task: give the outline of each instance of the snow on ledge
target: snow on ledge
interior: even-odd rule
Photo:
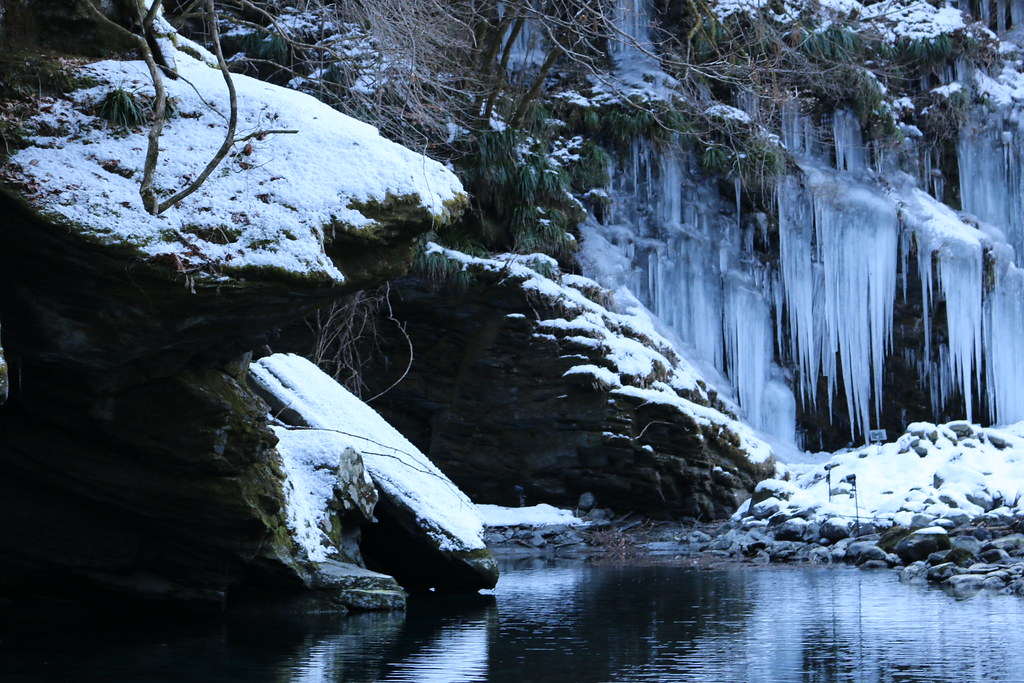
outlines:
[[[575,526],[587,525],[587,522],[577,517],[568,510],[560,509],[547,504],[541,504],[525,507],[508,507],[486,504],[477,504],[477,508],[483,519],[485,526],[490,527],[529,526],[541,526],[565,524]]]
[[[237,139],[252,136],[238,143],[198,191],[157,217],[144,211],[139,192],[147,146],[148,125],[127,129],[116,128],[96,116],[102,98],[115,87],[146,97],[154,92],[143,61],[102,61],[82,67],[80,75],[99,84],[70,94],[68,100],[43,100],[38,113],[26,123],[35,144],[14,154],[4,172],[44,214],[104,243],[131,245],[145,256],[172,255],[186,268],[207,266],[277,268],[300,274],[315,274],[337,280],[345,279],[323,250],[332,229],[372,230],[377,223],[359,210],[360,204],[403,199],[423,208],[425,220],[447,220],[449,210],[465,198],[458,178],[438,163],[381,137],[376,128],[341,114],[312,97],[242,75],[232,75],[238,95]],[[175,111],[164,126],[154,189],[164,199],[198,176],[224,140],[229,110],[227,89],[220,71],[182,52],[173,55],[181,78],[164,80]]]
[[[338,435],[339,443],[346,443],[360,453],[365,467],[382,493],[404,504],[416,512],[418,522],[430,535],[442,550],[457,551],[483,549],[483,522],[475,505],[431,461],[374,410],[345,389],[308,360],[294,354],[276,354],[261,359],[250,366],[250,377],[267,391],[280,399],[312,429],[330,431]]]

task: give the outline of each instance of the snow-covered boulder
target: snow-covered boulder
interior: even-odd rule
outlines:
[[[361,549],[372,564],[396,576],[402,584],[410,587],[491,588],[497,580],[497,566],[483,542],[483,522],[474,504],[410,442],[368,406],[303,357],[290,354],[277,354],[259,360],[249,368],[253,386],[269,403],[273,414],[292,429],[309,430],[334,440],[339,448],[351,448],[361,455],[364,466],[381,494],[374,513],[380,524],[367,530]],[[320,485],[319,493],[305,496],[301,504],[312,511],[302,514],[315,520],[327,501],[327,484]],[[323,540],[313,531],[306,538],[310,552],[318,553]],[[296,528],[301,532],[311,526],[300,522]]]
[[[374,127],[346,116],[310,96],[241,75],[232,76],[238,97],[238,125],[232,150],[198,190],[157,216],[145,211],[139,190],[146,156],[148,125],[120,126],[109,123],[100,115],[104,98],[117,91],[142,102],[153,97],[153,84],[143,61],[101,61],[81,67],[74,76],[92,85],[58,98],[44,98],[36,115],[21,123],[28,146],[12,155],[0,171],[3,181],[43,217],[82,238],[190,273],[265,277],[269,272],[336,282],[346,281],[346,253],[353,245],[382,244],[399,237],[408,238],[453,219],[467,202],[459,180],[444,166],[383,138]],[[224,141],[229,104],[227,87],[220,71],[180,51],[172,54],[180,78],[164,79],[173,110],[160,136],[160,153],[153,188],[162,202],[196,179]]]

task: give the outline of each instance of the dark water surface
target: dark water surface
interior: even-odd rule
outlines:
[[[959,600],[937,589],[899,584],[895,572],[818,568],[757,569],[739,566],[708,572],[665,565],[554,564],[534,560],[506,566],[494,595],[466,597],[431,595],[413,597],[407,614],[370,614],[347,617],[250,617],[217,624],[178,626],[126,623],[120,629],[91,632],[86,628],[25,642],[8,640],[0,645],[0,681],[81,681],[126,682],[271,681],[285,683],[333,681],[690,681],[1024,681],[1024,599],[983,593]]]

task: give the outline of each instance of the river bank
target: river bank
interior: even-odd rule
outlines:
[[[710,569],[736,563],[758,566],[804,565],[809,566],[847,565],[866,570],[898,570],[900,582],[919,584],[931,583],[961,595],[982,590],[1024,596],[1024,511],[1011,514],[987,513],[956,526],[942,520],[927,526],[892,526],[880,529],[873,521],[847,524],[838,519],[819,524],[797,517],[760,519],[753,515],[709,522],[687,520],[682,522],[660,521],[600,509],[595,519],[577,518],[566,511],[566,517],[553,523],[540,521],[488,526],[485,537],[488,547],[497,558],[532,557],[583,558],[589,561],[656,561]]]

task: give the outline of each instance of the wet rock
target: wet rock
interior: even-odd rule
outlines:
[[[792,518],[785,521],[775,532],[775,539],[782,541],[800,541],[805,540],[805,533],[808,525],[808,521],[798,518]]]
[[[1011,559],[1009,554],[1004,550],[1000,548],[991,548],[982,551],[977,557],[982,561],[991,564],[999,564],[1008,563]]]
[[[851,536],[850,524],[848,521],[838,518],[833,517],[828,519],[821,523],[820,530],[821,537],[827,539],[832,542],[836,542]]]
[[[936,527],[930,527],[910,533],[896,544],[894,551],[904,563],[908,564],[916,561],[926,559],[930,554],[942,550],[947,550],[951,548],[949,537],[943,529]]]
[[[891,566],[883,559],[870,559],[872,560],[867,560],[859,564],[858,567],[862,569],[887,569]]]
[[[946,553],[943,559],[948,562],[952,562],[962,567],[967,567],[976,562],[977,556],[969,547],[962,546],[956,547]]]
[[[921,584],[927,582],[929,577],[929,567],[923,562],[918,561],[911,564],[905,567],[900,571],[899,580],[905,583],[916,583]]]
[[[353,610],[370,611],[404,609],[406,597],[404,592],[393,577],[375,572],[352,564],[328,560],[314,564],[310,583],[310,587],[325,598]]]
[[[955,592],[961,594],[967,594],[975,592],[981,589],[984,585],[985,577],[975,574],[968,573],[959,575],[951,576],[942,583],[942,585],[949,588]]]
[[[1006,587],[1007,583],[1007,576],[988,575],[983,579],[981,588],[987,590],[999,591]]]
[[[846,549],[845,559],[850,562],[857,564],[868,559],[884,559],[886,553],[871,540],[858,540],[849,544]]]
[[[964,573],[966,570],[952,563],[946,563],[928,568],[926,570],[928,580],[932,582],[942,582],[953,576]],[[919,564],[928,567],[923,562],[914,564]]]

